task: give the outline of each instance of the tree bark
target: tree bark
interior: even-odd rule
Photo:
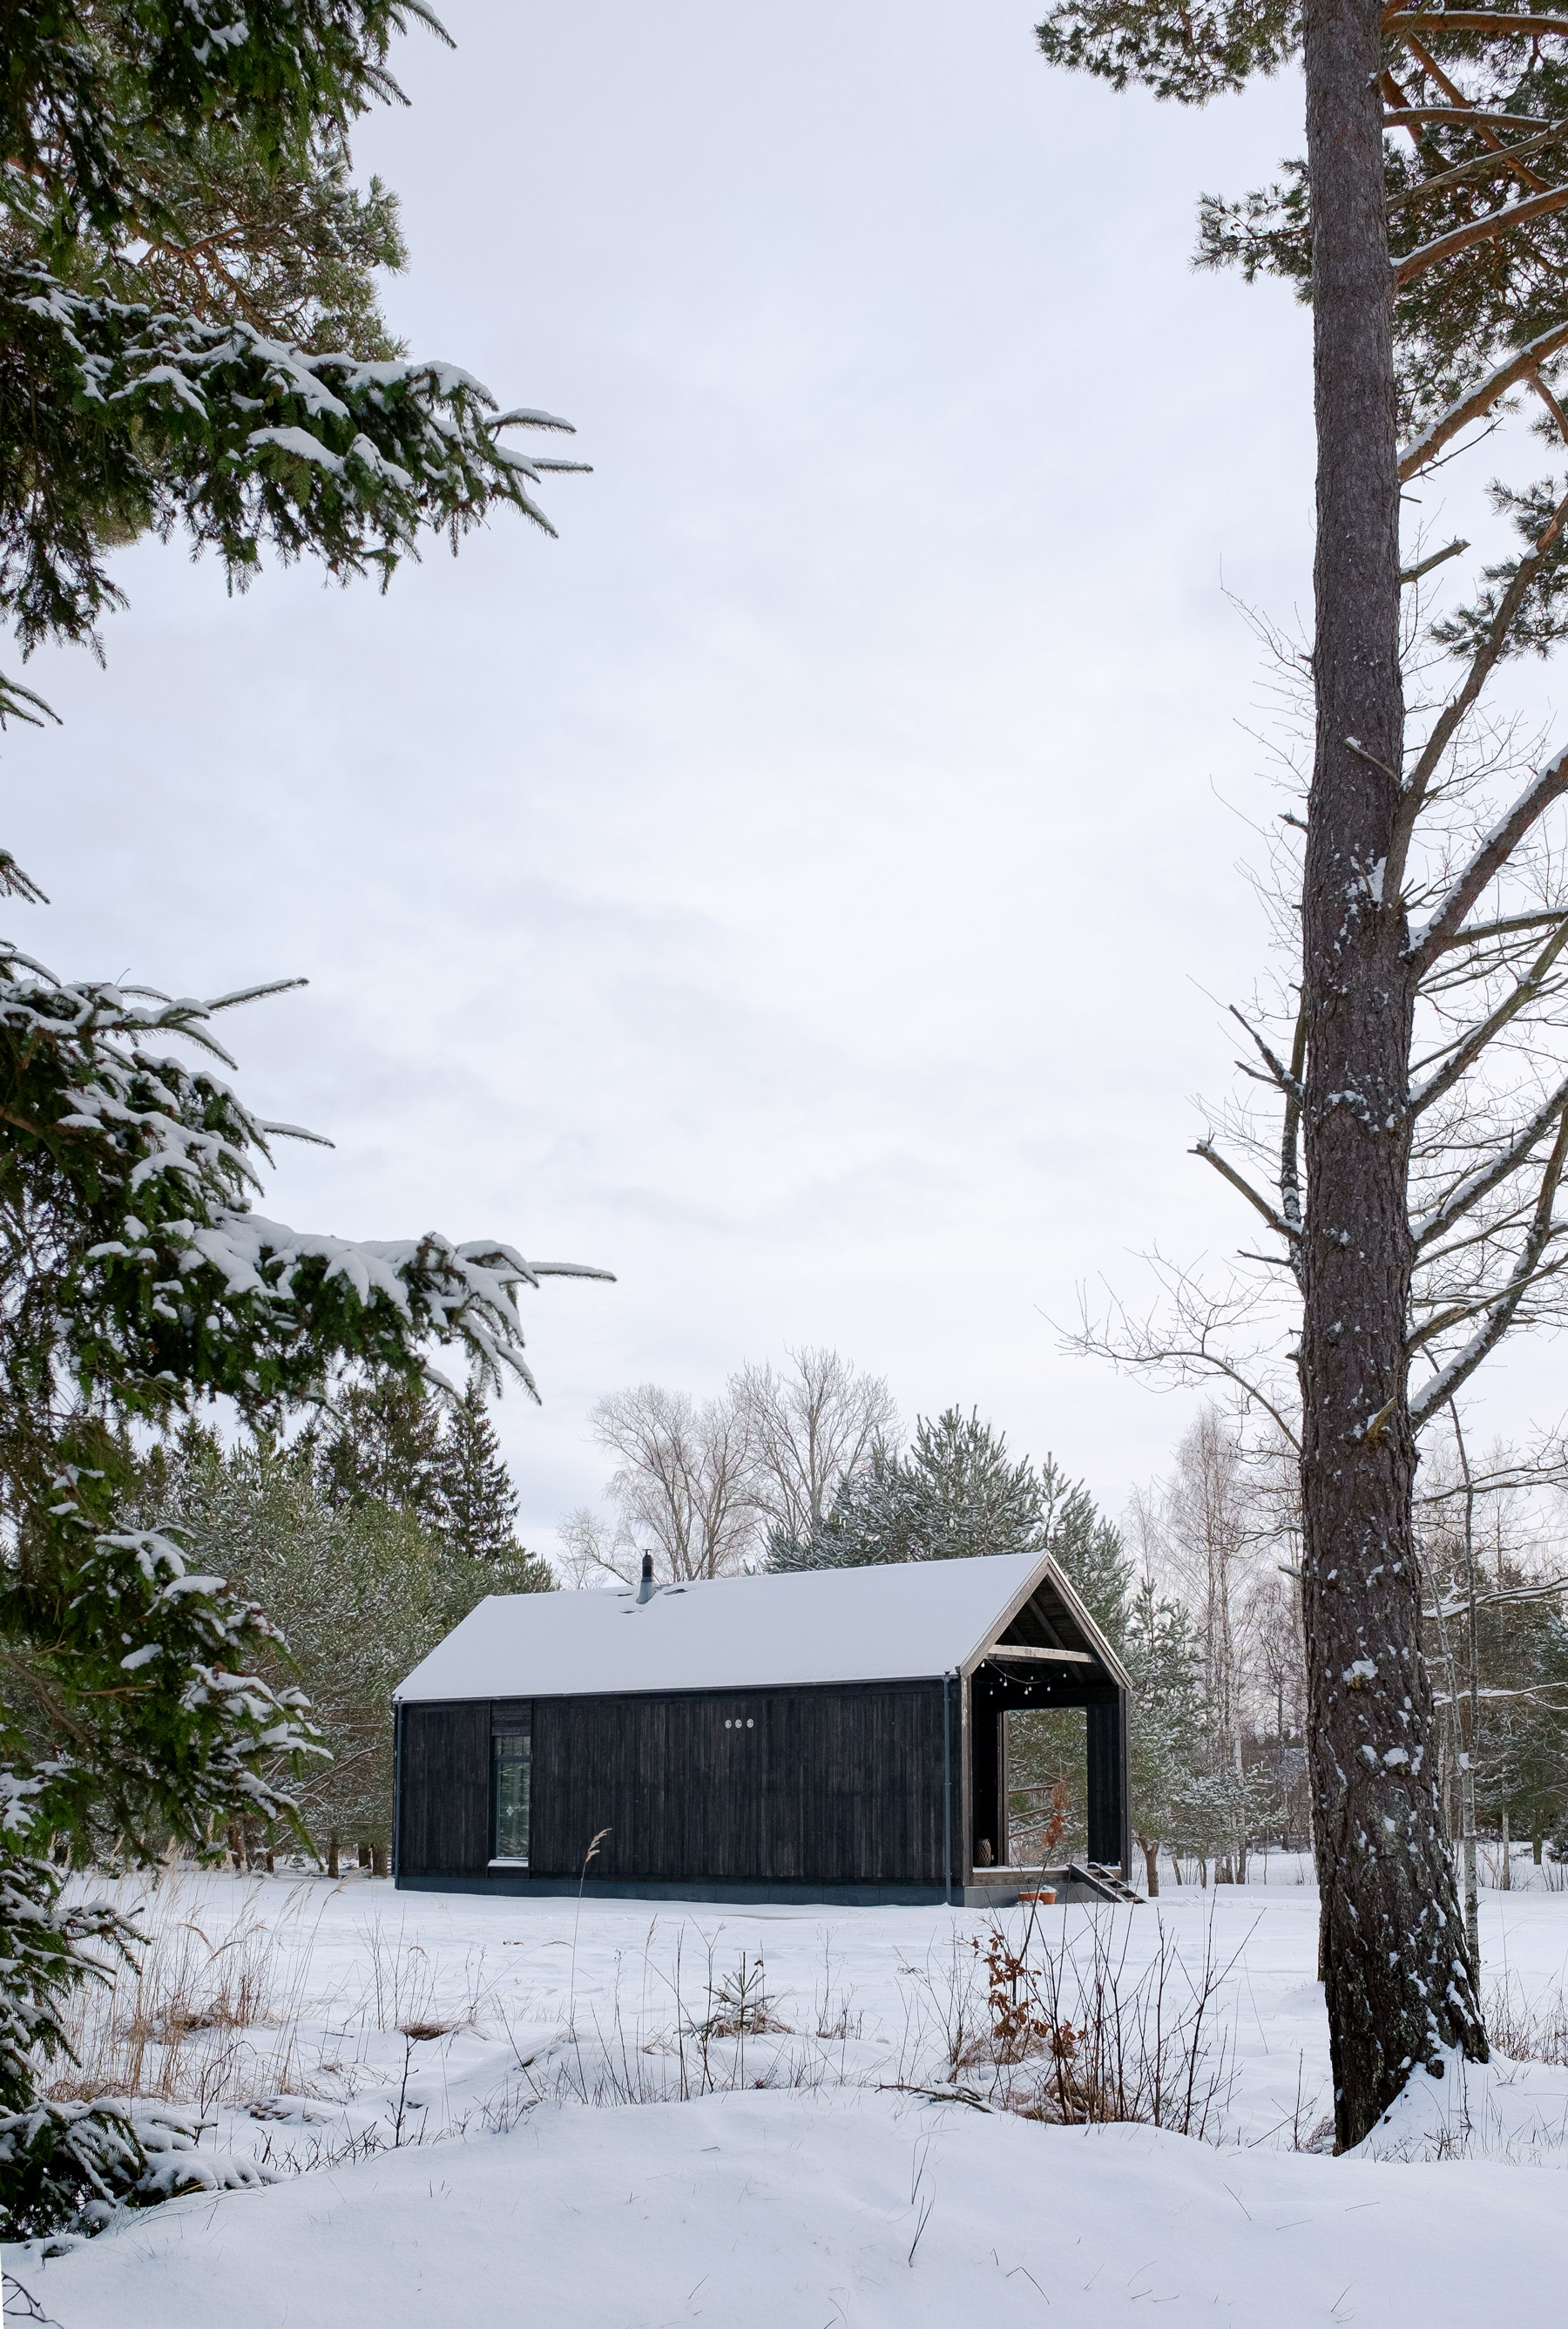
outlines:
[[[1147,1898],[1153,1899],[1159,1897],[1160,1890],[1158,1866],[1159,1843],[1141,1843],[1146,1864]]]
[[[1411,1127],[1406,1106],[1415,980],[1403,899],[1382,897],[1404,764],[1404,702],[1399,660],[1399,498],[1390,269],[1385,205],[1378,0],[1309,0],[1305,23],[1308,152],[1312,208],[1315,414],[1318,441],[1315,674],[1317,731],[1303,893],[1304,983],[1309,1033],[1303,1130],[1309,1202],[1303,1240],[1303,1609],[1310,1689],[1310,1749],[1338,2149],[1361,2141],[1421,2065],[1436,2065],[1453,2044],[1483,2060],[1486,2040],[1441,1817],[1432,1696],[1419,1643],[1420,1583],[1411,1513],[1415,1453],[1407,1405],[1405,1343],[1413,1249],[1406,1211]]]

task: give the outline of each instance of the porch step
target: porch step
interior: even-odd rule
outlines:
[[[1090,1862],[1084,1865],[1068,1862],[1068,1876],[1093,1895],[1111,1902],[1141,1905],[1144,1897],[1124,1881],[1119,1870],[1098,1863]]]

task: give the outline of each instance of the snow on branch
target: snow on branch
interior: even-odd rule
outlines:
[[[1568,791],[1568,752],[1566,749],[1535,776],[1497,826],[1488,834],[1422,929],[1412,935],[1411,950],[1420,974],[1424,972],[1440,953],[1462,940],[1463,918],[1508,862],[1516,846],[1552,802]]]
[[[1566,1079],[1500,1151],[1479,1168],[1456,1183],[1441,1202],[1412,1224],[1412,1238],[1418,1250],[1442,1235],[1520,1165],[1568,1106],[1568,1082]]]
[[[1568,187],[1558,187],[1526,196],[1448,232],[1390,262],[1390,276],[1394,287],[1401,288],[1434,266],[1485,240],[1491,240],[1568,207]]]
[[[428,1345],[459,1343],[480,1377],[497,1389],[507,1375],[539,1396],[525,1360],[518,1291],[551,1277],[611,1278],[589,1264],[530,1261],[516,1247],[492,1240],[458,1243],[437,1231],[399,1241],[367,1240],[297,1231],[251,1210],[270,1132],[311,1138],[297,1127],[272,1127],[250,1113],[224,1081],[151,1050],[147,1037],[174,1033],[230,1061],[206,1030],[211,1014],[277,986],[226,995],[213,1004],[95,983],[65,983],[30,958],[0,947],[0,1065],[5,1070],[7,1139],[45,1148],[71,1221],[91,1221],[91,1241],[67,1234],[56,1325],[57,1348],[84,1386],[119,1383],[152,1410],[192,1391],[232,1397],[251,1413],[302,1397],[335,1361],[429,1371]]]
[[[1408,1401],[1412,1429],[1419,1429],[1441,1406],[1451,1400],[1507,1332],[1526,1293],[1541,1274],[1540,1259],[1554,1235],[1556,1197],[1568,1152],[1568,1113],[1566,1109],[1559,1123],[1556,1138],[1543,1174],[1532,1221],[1507,1286],[1485,1308],[1478,1333]]]
[[[190,1226],[182,1270],[207,1264],[219,1275],[230,1301],[259,1296],[265,1305],[293,1302],[305,1272],[318,1284],[341,1281],[367,1313],[385,1305],[410,1334],[463,1340],[488,1379],[497,1382],[503,1368],[537,1400],[538,1391],[525,1360],[517,1288],[538,1287],[545,1277],[576,1277],[614,1282],[613,1273],[591,1266],[568,1263],[531,1263],[512,1246],[481,1242],[458,1245],[438,1231],[406,1240],[361,1240],[296,1231],[247,1210],[220,1210],[209,1224]]]
[[[1528,380],[1538,368],[1568,345],[1568,322],[1538,335],[1441,413],[1399,455],[1399,479],[1407,483],[1430,465],[1454,437],[1474,421],[1484,418],[1510,390]]]
[[[12,345],[29,384],[27,445],[39,476],[33,493],[47,494],[59,443],[78,448],[77,488],[164,534],[183,525],[197,545],[216,548],[235,584],[247,581],[266,545],[287,561],[311,553],[343,579],[374,569],[386,577],[427,529],[457,536],[507,503],[550,534],[555,529],[529,490],[548,471],[583,467],[499,443],[502,427],[569,429],[559,417],[520,408],[500,416],[489,389],[461,368],[440,361],[361,360],[343,353],[311,354],[233,319],[215,325],[73,288],[35,263],[0,260],[0,344]],[[50,636],[90,637],[95,617],[118,596],[90,543],[62,547],[46,528],[17,526],[15,554],[0,579],[0,607],[14,622],[24,650]],[[82,414],[94,420],[90,439],[83,439]]]

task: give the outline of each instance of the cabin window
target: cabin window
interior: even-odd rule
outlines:
[[[496,1709],[492,1721],[492,1865],[528,1865],[530,1847],[531,1750],[531,1708],[507,1707]]]

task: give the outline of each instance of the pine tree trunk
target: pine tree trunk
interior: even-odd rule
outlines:
[[[1158,1898],[1160,1890],[1158,1866],[1159,1844],[1142,1844],[1146,1865],[1147,1897],[1150,1899]]]
[[[335,1829],[329,1832],[328,1843],[327,1872],[331,1879],[336,1881],[341,1877],[341,1834]]]
[[[1303,1241],[1303,1606],[1310,1701],[1310,1745],[1338,2148],[1359,2143],[1420,2066],[1454,2042],[1484,2058],[1485,2037],[1441,1817],[1431,1690],[1419,1644],[1419,1580],[1411,1517],[1415,1450],[1406,1407],[1404,1344],[1413,1253],[1407,1219],[1409,1053],[1415,987],[1403,902],[1380,894],[1397,813],[1403,755],[1396,418],[1381,119],[1378,0],[1309,0],[1305,25],[1308,147],[1312,203],[1315,402],[1318,449],[1315,675],[1318,727],[1302,900],[1309,1046],[1303,1129],[1310,1206]]]

